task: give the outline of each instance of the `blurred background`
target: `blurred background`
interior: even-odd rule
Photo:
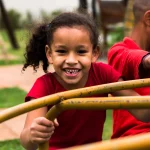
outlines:
[[[91,15],[96,23],[99,30],[100,35],[101,55],[99,61],[103,61],[107,63],[107,51],[114,43],[123,39],[123,37],[129,35],[131,30],[133,26],[133,17],[132,10],[133,0],[62,0],[23,0],[0,0],[0,80],[1,78],[0,87],[0,111],[24,102],[24,98],[26,94],[29,90],[36,79],[44,73],[40,68],[36,74],[30,67],[26,72],[21,72],[23,66],[24,58],[24,53],[26,45],[32,32],[32,27],[43,22],[49,23],[53,18],[63,12],[68,11],[73,11]],[[23,150],[18,139],[24,123],[25,116],[11,120],[0,124],[0,150]],[[110,109],[107,113],[107,117],[104,130],[103,137],[104,140],[109,139],[111,135],[112,131],[112,112]],[[14,122],[16,123],[14,126]]]

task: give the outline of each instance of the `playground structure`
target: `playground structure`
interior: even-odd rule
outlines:
[[[49,105],[54,105],[49,111],[46,116],[48,119],[53,120],[59,115],[62,111],[70,109],[89,109],[93,110],[104,109],[114,109],[135,108],[133,109],[142,108],[150,108],[150,96],[126,97],[119,97],[87,98],[80,98],[98,94],[105,93],[110,93],[119,90],[129,89],[141,87],[150,86],[150,79],[140,79],[138,80],[134,80],[112,83],[95,86],[84,88],[58,93],[40,98],[35,101],[31,101],[27,103],[22,104],[9,108],[5,110],[0,113],[0,122],[2,122],[14,117],[38,108]],[[144,134],[132,137],[127,137],[124,139],[113,140],[90,144],[89,144],[85,146],[90,148],[85,148],[88,150],[97,150],[98,148],[102,148],[103,150],[107,149],[109,150],[114,149],[114,145],[118,150],[127,149],[129,150],[134,148],[139,149],[149,149],[150,147],[150,143],[149,141],[150,137],[150,133],[146,133],[148,134]],[[46,143],[39,145],[39,150],[48,150],[49,144],[47,141]],[[84,145],[83,146],[79,146],[74,148],[69,148],[69,150],[76,150],[74,149],[80,150],[85,149]],[[127,142],[127,144],[123,144],[123,142]],[[134,143],[130,144],[132,140]],[[117,145],[114,144],[117,143]],[[76,99],[71,99],[74,98]]]

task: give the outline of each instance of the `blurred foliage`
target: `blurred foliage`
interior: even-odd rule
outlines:
[[[12,25],[13,29],[15,29],[15,34],[20,47],[17,51],[14,51],[14,50],[10,44],[10,40],[8,38],[6,30],[4,32],[4,25],[1,17],[0,19],[2,26],[0,26],[1,31],[0,32],[3,36],[3,38],[9,46],[8,47],[8,53],[13,54],[18,56],[19,54],[19,60],[20,58],[19,62],[18,59],[14,61],[13,60],[8,62],[2,60],[0,63],[0,65],[5,65],[22,63],[24,59],[23,54],[25,50],[26,44],[27,43],[29,38],[32,33],[32,31],[36,25],[38,25],[42,23],[46,23],[48,24],[54,18],[58,15],[65,11],[63,10],[56,10],[50,13],[51,12],[46,12],[45,10],[41,10],[40,12],[40,16],[37,18],[29,11],[28,10],[24,16],[15,10],[12,10],[12,9],[8,11],[9,18],[11,18],[10,21]],[[108,37],[108,46],[103,48],[103,47],[101,48],[102,54],[101,56],[105,58],[107,56],[107,52],[110,47],[115,43],[122,40],[124,35],[124,29],[120,27],[116,27],[112,32],[109,32]],[[103,43],[104,42],[101,42],[101,46]]]
[[[124,36],[124,28],[123,27],[119,27],[117,28],[111,32],[109,33],[108,38],[109,36],[108,41],[108,47],[110,47],[117,42],[119,42],[123,40]]]
[[[0,65],[6,65],[19,64],[23,64],[24,60],[24,54],[26,46],[26,44],[29,38],[29,31],[21,29],[17,29],[16,31],[15,29],[15,33],[18,43],[19,41],[19,46],[20,46],[18,50],[17,51],[12,47],[10,42],[9,39],[8,35],[6,31],[7,30],[1,30],[0,35],[1,35],[6,46],[6,57],[1,58],[0,61]],[[0,55],[2,56],[3,54],[0,50]],[[11,60],[10,56],[14,57]],[[8,54],[8,59],[7,57]]]
[[[29,11],[27,11],[26,14],[25,18],[22,20],[22,27],[23,29],[27,29],[33,26],[34,26],[34,19],[32,18],[34,18],[31,12]]]
[[[21,14],[17,11],[13,9],[11,9],[7,12],[9,20],[13,29],[17,29],[21,28]],[[5,27],[4,23],[2,19],[2,16],[0,16],[0,23],[1,21],[0,29],[4,29]]]
[[[51,20],[63,12],[63,10],[56,10],[52,12],[50,17],[50,21]]]
[[[12,9],[8,11],[8,15],[10,19],[11,17],[10,21],[14,30],[14,33],[17,39],[19,45],[19,49],[15,50],[12,46],[10,42],[10,40],[8,36],[7,31],[4,25],[1,16],[0,19],[1,23],[2,21],[0,28],[0,35],[5,43],[7,50],[7,54],[15,56],[16,58],[11,60],[11,59],[4,58],[0,59],[0,65],[4,65],[19,64],[23,64],[24,60],[24,54],[26,46],[26,43],[28,43],[28,41],[32,33],[32,29],[37,25],[44,22],[45,23],[49,23],[52,19],[64,11],[62,10],[56,10],[50,13],[46,12],[47,11],[41,10],[41,12],[39,18],[35,18],[31,12],[29,10],[24,17],[18,12],[15,10]],[[2,53],[0,50],[0,55],[2,55]]]
[[[51,22],[51,20],[63,12],[63,10],[54,10],[53,12],[49,13],[42,9],[40,12],[40,17],[39,17],[42,23],[47,23],[47,24]]]
[[[7,60],[9,61],[5,60],[1,59],[3,60],[0,60],[0,66],[14,65],[19,64],[23,64],[23,61],[19,59],[17,60],[18,59],[12,60]]]

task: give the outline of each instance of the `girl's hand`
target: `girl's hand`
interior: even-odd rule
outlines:
[[[54,133],[54,128],[55,130],[54,124],[53,122],[49,120],[44,117],[39,117],[35,119],[31,125],[30,130],[30,136],[29,138],[32,143],[38,144],[43,143],[49,140],[53,133]]]

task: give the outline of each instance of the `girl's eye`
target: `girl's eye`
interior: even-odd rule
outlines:
[[[79,54],[83,54],[87,53],[87,50],[78,50],[77,53]]]
[[[61,53],[62,54],[66,53],[66,50],[56,50],[57,53]]]

